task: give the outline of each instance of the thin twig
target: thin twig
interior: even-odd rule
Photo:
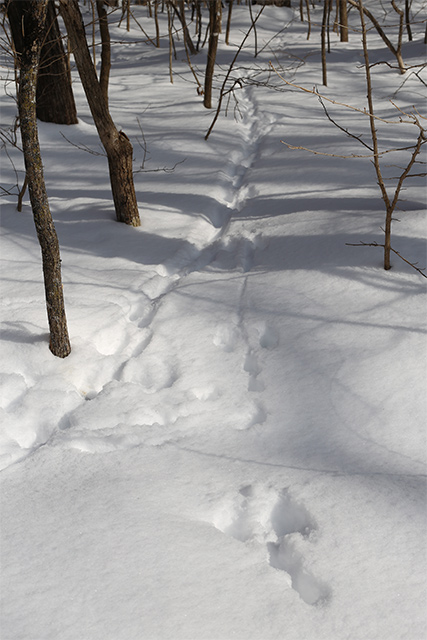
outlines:
[[[162,172],[170,174],[168,173],[173,173],[175,169],[178,165],[182,164],[186,161],[187,157],[182,160],[177,162],[171,167],[164,167],[153,169],[144,169],[141,167],[140,169],[133,172],[135,174],[141,173]]]
[[[264,5],[259,12],[253,21],[241,43],[236,52],[230,65],[220,90],[220,94],[216,111],[215,115],[211,124],[204,138],[206,141],[210,135],[219,116],[221,109],[224,92],[225,87],[230,75],[238,56],[242,49],[252,30],[255,26],[265,7]]]
[[[107,154],[102,152],[98,152],[94,151],[85,145],[83,144],[79,145],[75,143],[74,143],[70,140],[61,132],[60,131],[61,136],[70,144],[80,150],[91,154],[91,155],[107,157]]]
[[[423,273],[427,268],[422,268],[416,267],[417,263],[413,263],[408,260],[401,255],[400,252],[390,247],[390,250],[395,254],[402,260],[414,269],[424,277],[427,278],[427,274]],[[344,243],[348,246],[368,246],[379,247],[384,248],[386,245],[375,242],[366,243],[362,241],[358,243]]]
[[[361,139],[361,137],[351,133],[345,128],[338,124],[330,115],[320,95],[318,98],[324,110],[326,116],[332,124],[333,124],[347,135],[350,137],[355,139],[363,145],[372,152],[374,150],[366,142]]]
[[[289,149],[294,150],[301,150],[309,152],[315,155],[319,155],[329,157],[334,157],[347,159],[354,158],[366,158],[370,159],[382,156],[391,153],[401,151],[407,151],[414,148],[414,145],[410,146],[410,147],[390,149],[379,152],[376,154],[365,155],[361,154],[356,154],[342,155],[336,154],[317,151],[312,149],[301,146],[295,146],[290,144],[285,141],[281,140],[281,143],[288,147]],[[425,144],[425,141],[420,144]],[[355,136],[357,140],[357,136]]]
[[[369,113],[368,109],[363,109],[355,107],[329,98],[324,95],[319,93],[316,89],[308,89],[287,80],[275,69],[270,61],[270,65],[275,73],[281,78],[284,83],[295,88],[307,93],[314,95],[323,99],[332,104],[345,107],[351,110],[366,116],[370,117],[380,121],[386,124],[399,124],[401,123],[412,124],[413,120],[408,121],[396,120],[388,120],[380,117],[374,114]],[[410,118],[409,114],[405,114],[409,116]]]

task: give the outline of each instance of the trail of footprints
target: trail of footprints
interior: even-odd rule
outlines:
[[[222,504],[213,518],[213,525],[220,531],[252,547],[264,546],[269,565],[276,570],[282,571],[288,576],[288,583],[299,595],[302,600],[310,605],[321,605],[327,603],[331,596],[329,587],[319,580],[306,569],[303,551],[306,545],[315,543],[317,525],[307,510],[294,500],[286,488],[278,493],[273,488],[254,485],[242,486],[237,494],[231,497]]]
[[[248,392],[254,394],[252,415],[247,424],[246,428],[262,424],[266,421],[268,413],[259,395],[266,389],[262,374],[263,370],[259,351],[275,349],[279,342],[279,333],[274,327],[262,321],[248,324],[245,320],[245,301],[247,285],[247,277],[242,286],[238,308],[237,318],[235,324],[220,325],[217,329],[214,338],[214,344],[225,352],[232,352],[243,342],[245,346],[244,357],[242,364],[243,371],[248,375],[247,388]]]
[[[153,338],[152,323],[164,297],[179,286],[182,277],[209,264],[223,270],[238,269],[246,274],[254,267],[256,251],[265,248],[266,239],[262,235],[240,230],[239,235],[230,234],[229,223],[233,211],[239,211],[253,194],[245,183],[246,172],[252,167],[258,152],[260,143],[272,124],[264,118],[258,118],[252,94],[246,91],[244,95],[245,108],[241,124],[242,146],[233,153],[225,169],[222,183],[223,197],[217,198],[217,219],[211,221],[219,230],[217,236],[204,248],[194,246],[170,258],[167,264],[159,265],[156,275],[142,285],[138,293],[140,299],[135,302],[129,314],[129,320],[137,326],[139,331],[129,336],[119,348],[123,351],[123,359],[115,371],[106,370],[104,386],[99,384],[97,389],[89,389],[85,396],[87,400],[109,401],[110,396],[120,395],[119,390],[111,387],[115,382],[138,386],[146,394],[155,394],[173,386],[180,379],[179,362],[163,362],[158,354],[148,348]],[[236,422],[235,429],[244,429],[263,424],[267,418],[267,411],[260,396],[265,388],[259,349],[274,349],[278,342],[278,334],[274,328],[260,322],[248,329],[244,320],[247,278],[245,278],[241,293],[236,322],[219,326],[213,338],[214,344],[226,352],[236,351],[243,346],[242,370],[247,376],[247,389],[252,397],[247,413]],[[151,424],[154,420],[159,423],[165,423],[180,416],[178,411],[166,416],[155,415],[152,419],[149,406],[139,419]],[[82,407],[66,420],[67,424],[77,424],[86,410]],[[199,389],[194,389],[193,396],[202,401],[208,400],[215,395],[215,390],[201,394]],[[99,430],[99,439],[104,439],[106,434]],[[96,430],[91,430],[91,438],[95,436]]]

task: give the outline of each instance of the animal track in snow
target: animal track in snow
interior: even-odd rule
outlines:
[[[268,562],[272,568],[285,572],[289,577],[290,585],[307,604],[314,605],[325,603],[330,597],[329,588],[310,573],[305,566],[303,551],[307,544],[312,543],[317,526],[307,510],[292,498],[287,488],[277,493],[273,488],[253,485],[248,485],[241,488],[237,495],[225,502],[213,519],[214,526],[219,530],[246,544],[257,545],[265,545]]]
[[[131,311],[129,315],[129,320],[134,323],[140,328],[144,328],[148,327],[151,323],[155,314],[155,309],[152,304],[150,298],[142,293],[143,292],[138,292],[138,301],[133,304]],[[143,298],[141,301],[141,297]]]
[[[259,343],[262,348],[271,350],[277,347],[279,340],[279,334],[277,330],[273,327],[263,322],[258,328],[259,334]]]
[[[265,386],[261,376],[262,368],[257,351],[258,346],[264,349],[272,350],[278,345],[279,339],[279,335],[275,328],[263,322],[249,328],[246,338],[248,349],[244,363],[244,370],[249,374],[248,391],[260,392],[265,390]],[[257,345],[253,348],[249,345],[254,344]]]
[[[258,362],[258,359],[255,353],[251,350],[249,350],[246,356],[244,364],[244,370],[249,374],[248,391],[252,391],[256,392],[265,390],[265,386],[261,378],[258,377],[262,370]]]
[[[132,358],[127,361],[122,369],[120,379],[124,382],[137,383],[141,388],[144,393],[155,393],[163,389],[169,388],[173,386],[180,376],[177,365],[169,362],[165,362],[162,357],[156,354],[149,354],[142,352],[140,355]]]
[[[245,428],[249,428],[254,426],[263,424],[267,418],[267,412],[262,402],[260,401],[255,401],[251,413],[250,418]]]
[[[224,324],[217,327],[213,340],[213,344],[221,349],[226,352],[233,352],[239,340],[240,332],[237,326],[230,324],[231,325]]]

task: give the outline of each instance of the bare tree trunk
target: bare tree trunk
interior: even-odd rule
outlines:
[[[405,16],[406,28],[409,42],[410,41],[412,41],[413,37],[412,38],[412,33],[410,21],[410,4],[409,0],[405,0]]]
[[[92,51],[93,63],[95,71],[96,73],[96,68],[97,64],[96,59],[96,23],[95,4],[95,0],[90,0],[91,4],[92,18]]]
[[[228,12],[227,17],[226,30],[225,41],[226,45],[229,45],[229,38],[231,26],[231,19],[232,15],[233,1],[235,0],[229,0],[228,5]]]
[[[134,186],[132,161],[133,149],[129,139],[123,131],[118,131],[110,115],[91,60],[83,23],[77,0],[59,0],[61,11],[68,33],[77,67],[94,121],[108,158],[111,185],[117,220],[133,226],[140,226],[140,220]]]
[[[173,53],[174,49],[173,38],[173,20],[172,11],[169,3],[167,3],[168,32],[169,54],[169,71],[170,83],[173,84]]]
[[[190,35],[188,29],[186,21],[185,12],[185,7],[184,0],[179,0],[176,2],[170,2],[182,26],[183,35],[183,39],[185,44],[188,48],[191,54],[194,55],[198,52],[197,51],[193,43]]]
[[[101,47],[101,63],[100,78],[99,80],[101,88],[107,108],[108,108],[108,92],[109,78],[111,67],[111,47],[107,13],[104,4],[104,0],[97,0],[96,4],[99,22],[102,46]]]
[[[37,81],[36,102],[37,117],[44,122],[69,125],[78,123],[76,107],[72,90],[69,61],[64,49],[58,24],[53,0],[49,0],[47,7],[46,27],[47,26],[45,39],[42,45]],[[23,43],[23,31],[22,26],[23,14],[28,8],[28,0],[17,2],[10,0],[7,5],[7,12],[15,49],[18,55],[18,65]]]
[[[396,49],[396,58],[398,62],[400,71],[403,75],[406,71],[406,68],[404,64],[401,51],[402,47],[402,43],[404,27],[404,13],[402,9],[396,5],[395,1],[393,0],[391,3],[393,8],[399,17],[399,26],[398,41]]]
[[[321,48],[322,70],[322,82],[324,86],[327,86],[327,68],[326,59],[327,43],[329,36],[329,26],[330,0],[324,0],[324,6],[322,22],[321,33]]]
[[[253,4],[249,3],[249,10],[251,22],[252,28],[253,26],[254,36],[254,50],[255,48],[254,57],[256,58],[258,54],[258,41],[257,30],[255,24],[254,18],[253,16],[252,5]]]
[[[67,327],[63,294],[59,245],[49,206],[45,185],[38,137],[36,113],[36,89],[38,68],[42,43],[44,38],[48,0],[32,0],[26,3],[22,17],[23,35],[23,43],[21,56],[18,104],[22,141],[29,192],[37,234],[41,249],[48,320],[50,329],[50,349],[54,355],[63,358],[70,354],[71,350]],[[22,0],[13,0],[21,5]]]
[[[348,42],[348,19],[347,4],[347,0],[338,0],[339,4],[339,10],[340,32],[340,42]]]
[[[210,0],[209,4],[210,18],[210,27],[209,40],[206,69],[205,73],[204,96],[204,106],[209,109],[212,108],[212,85],[219,35],[220,31],[221,9],[221,0]]]
[[[158,0],[154,0],[154,19],[155,23],[156,39],[156,47],[159,48],[160,46],[160,30],[158,18]]]
[[[306,0],[307,19],[308,25],[307,36],[307,40],[309,40],[311,33],[311,21],[310,4],[309,0]]]
[[[397,47],[394,47],[376,18],[367,8],[363,6],[363,10],[364,14],[368,17],[374,26],[380,36],[386,45],[396,58],[399,66],[400,73],[402,74],[406,73],[406,68],[402,57],[401,50],[401,38],[402,26],[401,28],[402,21],[400,21],[399,32],[399,39]],[[348,0],[349,4],[359,9],[359,5],[357,0]],[[393,7],[395,7],[394,3],[392,2]]]
[[[362,30],[362,41],[364,57],[366,82],[367,86],[367,95],[370,125],[373,153],[373,162],[386,211],[386,216],[384,234],[384,269],[388,271],[391,267],[390,257],[391,245],[391,232],[392,216],[394,208],[391,204],[385,185],[381,170],[379,156],[379,149],[377,131],[375,123],[370,67],[367,40],[367,33],[364,15],[364,9],[362,0],[360,0],[358,5]]]

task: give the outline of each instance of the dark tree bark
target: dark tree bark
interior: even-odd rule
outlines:
[[[96,4],[100,28],[101,40],[102,44],[101,51],[101,62],[100,79],[99,81],[106,105],[108,106],[108,89],[111,66],[111,46],[107,12],[104,5],[104,0],[97,0]]]
[[[339,10],[340,32],[340,42],[348,42],[348,17],[347,4],[347,0],[339,0]]]
[[[181,22],[183,33],[183,39],[185,44],[192,55],[196,55],[197,51],[193,43],[190,35],[188,29],[186,21],[185,12],[185,5],[184,0],[178,0],[171,3],[174,10],[177,15],[180,22]]]
[[[25,3],[25,10],[22,17],[22,43],[18,103],[21,133],[30,199],[38,238],[41,249],[48,320],[50,329],[50,349],[55,356],[65,358],[71,351],[67,327],[63,295],[60,254],[58,241],[50,210],[45,186],[38,135],[36,113],[36,89],[38,68],[42,44],[45,33],[46,17],[48,0],[32,0]],[[23,0],[14,0],[12,4],[21,4]]]
[[[65,53],[58,24],[53,0],[49,0],[47,5],[46,32],[42,46],[37,80],[36,107],[37,116],[41,121],[65,125],[78,124],[77,113],[72,89],[70,69],[68,59]],[[7,12],[16,54],[18,66],[22,52],[24,35],[23,30],[23,14],[29,11],[30,0],[8,1]]]
[[[61,13],[67,29],[80,78],[85,92],[95,125],[108,158],[111,185],[117,220],[133,226],[140,226],[140,220],[134,186],[133,177],[133,148],[126,134],[122,131],[118,131],[108,110],[90,55],[82,19],[77,0],[59,0]]]
[[[322,84],[327,87],[327,72],[326,55],[327,49],[329,53],[329,20],[331,5],[331,0],[323,0],[324,2],[322,22],[321,33],[321,47],[322,69]]]
[[[40,65],[37,84],[37,95],[36,99],[37,111],[37,116],[41,121],[69,125],[78,123],[77,112],[72,89],[69,61],[64,49],[59,28],[53,0],[49,0],[47,11],[47,32],[45,41],[42,47]]]
[[[226,30],[225,41],[226,45],[229,45],[229,38],[231,26],[231,19],[232,15],[233,3],[234,0],[229,0],[228,5],[228,13],[227,17]]]
[[[219,36],[221,24],[221,0],[210,0],[209,5],[210,18],[209,33],[209,40],[206,69],[205,73],[204,94],[204,106],[209,109],[212,108],[212,87],[214,70]]]

